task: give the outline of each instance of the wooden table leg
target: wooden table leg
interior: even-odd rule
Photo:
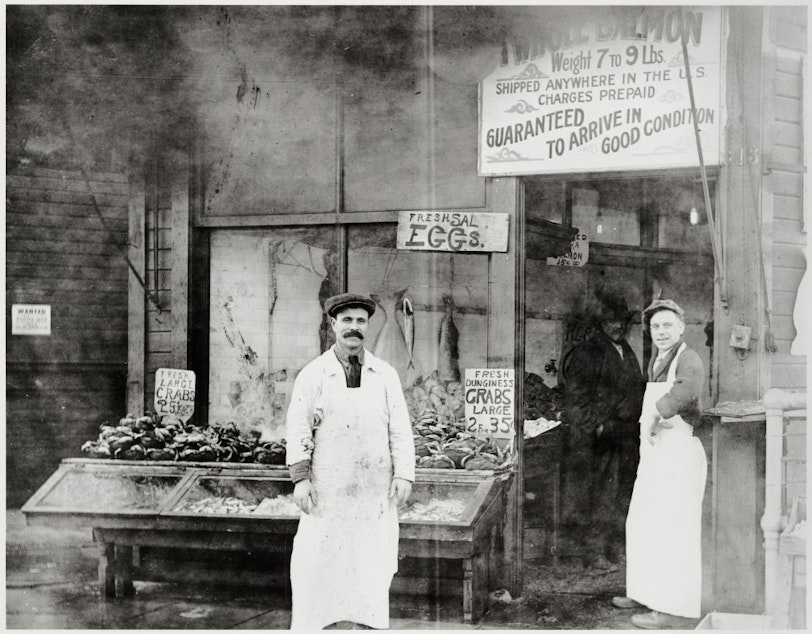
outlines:
[[[472,623],[473,601],[473,558],[466,558],[462,560],[463,570],[463,623]]]
[[[488,552],[481,552],[472,557],[472,576],[471,621],[474,622],[478,621],[484,613],[488,602],[489,586],[489,579]]]
[[[128,597],[134,595],[133,574],[133,557],[132,546],[128,546],[117,544],[115,547],[115,588],[116,596],[121,597]]]
[[[95,528],[93,531],[94,539],[98,544],[99,550],[98,577],[99,592],[101,597],[105,598],[116,597],[116,592],[115,575],[114,571],[115,565],[115,548],[113,543],[105,542]]]

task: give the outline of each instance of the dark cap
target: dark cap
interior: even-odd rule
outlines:
[[[662,310],[670,310],[676,314],[682,319],[684,316],[684,310],[676,304],[672,299],[655,299],[650,305],[643,310],[643,322],[647,325],[652,315]]]
[[[374,313],[376,308],[376,304],[369,296],[351,293],[345,293],[333,296],[325,300],[324,305],[324,310],[329,316],[334,317],[337,312],[343,309],[352,308],[361,308],[366,309],[370,318]]]

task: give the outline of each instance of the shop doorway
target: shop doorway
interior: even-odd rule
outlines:
[[[563,394],[572,348],[592,338],[600,329],[599,315],[606,305],[625,306],[632,315],[626,337],[643,377],[651,355],[651,340],[643,333],[640,312],[656,297],[673,298],[686,312],[685,341],[701,355],[707,374],[701,406],[711,405],[714,395],[714,370],[712,366],[713,256],[701,181],[693,175],[670,172],[666,175],[587,175],[525,178],[522,183],[522,199],[525,224],[524,373],[525,439],[523,453],[523,493],[524,559],[556,564],[567,558],[585,558],[584,565],[590,565],[582,544],[562,531],[562,510],[564,504],[561,474],[568,458],[564,440],[568,425],[583,421],[568,420]],[[715,191],[715,177],[710,183],[712,201]],[[592,510],[584,507],[583,516],[588,517]]]

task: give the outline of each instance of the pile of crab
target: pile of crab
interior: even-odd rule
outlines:
[[[495,470],[504,464],[509,458],[508,452],[499,447],[495,441],[489,438],[475,435],[465,431],[463,424],[456,421],[450,423],[441,421],[434,412],[426,411],[413,424],[416,464],[418,468],[483,470]]]
[[[233,423],[203,427],[183,424],[175,418],[148,413],[143,416],[128,415],[120,419],[118,425],[101,424],[98,438],[84,443],[80,450],[89,457],[106,459],[205,462],[233,462],[285,465],[285,442],[259,442],[259,434],[242,434]]]
[[[461,383],[457,381],[441,381],[435,373],[426,378],[422,378],[404,392],[412,423],[417,468],[484,470],[496,470],[510,460],[509,450],[500,448],[491,438],[476,435],[466,431],[464,423],[464,402]]]

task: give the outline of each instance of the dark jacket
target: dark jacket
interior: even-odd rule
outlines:
[[[637,357],[625,340],[620,344],[623,351],[623,359],[606,334],[600,331],[592,337],[573,348],[566,359],[564,367],[565,381],[563,386],[564,400],[568,423],[590,432],[603,423],[609,432],[620,425],[636,434],[645,384]]]
[[[677,360],[675,381],[669,392],[656,402],[656,406],[661,416],[666,419],[679,414],[689,424],[696,426],[700,421],[699,399],[704,381],[704,368],[699,356],[691,347],[686,347]],[[664,362],[654,376],[654,366],[656,359],[656,354],[652,355],[648,369],[649,380],[653,382],[663,382],[667,380],[668,371],[679,348],[683,342],[682,338],[667,355]]]

